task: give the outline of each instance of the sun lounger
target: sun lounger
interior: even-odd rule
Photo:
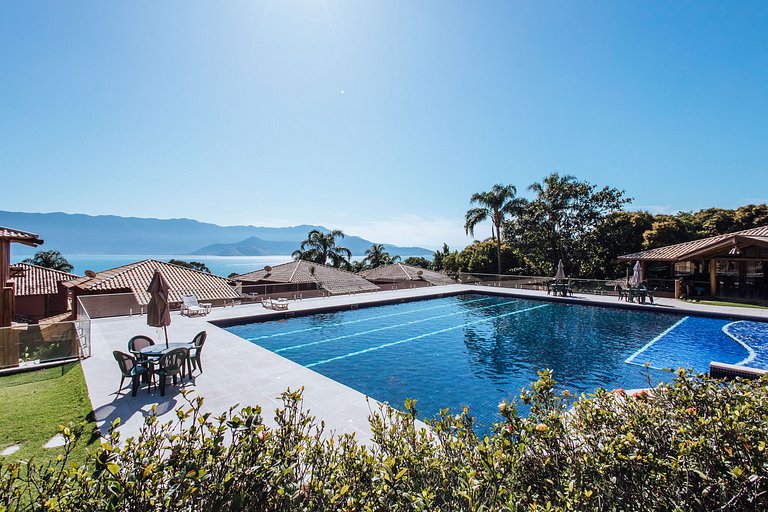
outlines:
[[[202,315],[206,315],[210,312],[212,304],[208,303],[199,303],[197,297],[192,294],[182,296],[181,314],[187,316]]]
[[[262,300],[262,306],[269,309],[278,310],[288,310],[288,299],[284,298],[272,299],[268,298]]]
[[[288,308],[288,299],[286,298],[279,298],[277,299],[273,299],[272,302],[272,309],[277,310],[287,310]]]

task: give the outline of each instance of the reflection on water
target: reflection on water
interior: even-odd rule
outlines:
[[[445,406],[457,411],[466,405],[477,418],[480,431],[498,419],[497,404],[515,397],[536,378],[539,370],[550,368],[561,386],[577,393],[591,393],[598,387],[636,388],[672,378],[673,374],[625,363],[627,358],[680,319],[677,315],[479,295],[451,297],[296,318],[281,322],[267,322],[229,327],[231,332],[323,374],[378,400],[401,406],[406,398],[416,398],[421,414],[432,416]],[[705,323],[699,324],[695,337],[700,341],[695,345],[686,345],[684,352],[672,353],[680,364],[691,365],[698,371],[707,371],[705,359],[718,356],[722,362],[735,362],[734,342],[722,334],[719,326]]]

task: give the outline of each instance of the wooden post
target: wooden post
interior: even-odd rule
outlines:
[[[739,297],[744,298],[747,296],[747,261],[741,260],[743,261],[736,261],[735,264],[738,265],[738,291]]]
[[[716,298],[717,294],[717,259],[710,259],[710,290],[712,298]]]
[[[0,303],[2,303],[2,310],[0,313],[4,322],[7,318],[8,324],[0,326],[0,368],[8,368],[18,366],[20,349],[19,350],[18,335],[15,329],[9,327],[13,318],[13,309],[14,291],[13,287],[3,287],[0,291]]]
[[[11,286],[3,286],[2,291],[0,294],[0,328],[6,327],[10,327],[14,318],[14,288]]]
[[[10,326],[13,320],[13,288],[9,288],[10,294],[5,290],[9,286],[10,272],[10,241],[3,238],[0,242],[0,328]],[[10,302],[7,300],[10,296]]]

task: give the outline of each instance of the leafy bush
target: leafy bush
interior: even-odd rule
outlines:
[[[414,401],[406,401],[404,413],[384,408],[371,415],[373,438],[366,446],[350,435],[333,435],[303,407],[300,392],[284,392],[281,407],[275,411],[275,427],[263,424],[260,408],[247,407],[215,418],[201,411],[203,399],[190,397],[173,422],[163,423],[150,415],[138,437],[122,440],[114,427],[84,466],[67,465],[67,454],[51,465],[13,464],[0,467],[0,510],[489,510],[756,510],[768,508],[767,455],[768,380],[725,383],[679,371],[675,381],[636,395],[600,390],[593,396],[576,398],[556,391],[551,373],[546,370],[517,403],[499,404],[503,420],[489,436],[477,437],[468,411],[453,416],[446,410],[429,422],[430,430],[420,428]],[[63,428],[70,443],[78,433]],[[518,414],[518,405],[526,407],[526,416]]]

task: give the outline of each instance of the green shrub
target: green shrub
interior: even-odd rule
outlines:
[[[726,383],[680,371],[674,382],[634,396],[599,389],[593,396],[572,397],[568,392],[557,393],[551,373],[547,371],[516,402],[498,405],[503,419],[488,436],[478,437],[466,410],[456,416],[445,410],[422,430],[413,401],[406,401],[404,413],[383,407],[370,417],[373,439],[364,445],[353,436],[332,434],[302,406],[301,392],[285,392],[273,426],[264,425],[260,409],[248,407],[216,417],[200,411],[204,400],[189,396],[173,422],[163,423],[150,415],[138,437],[122,440],[114,427],[83,466],[67,464],[67,453],[48,465],[14,463],[0,467],[0,510],[172,510],[176,511],[231,510],[759,510],[768,508],[767,459],[768,380]],[[70,443],[78,433],[63,428]],[[526,416],[517,413],[519,404],[526,408]]]

